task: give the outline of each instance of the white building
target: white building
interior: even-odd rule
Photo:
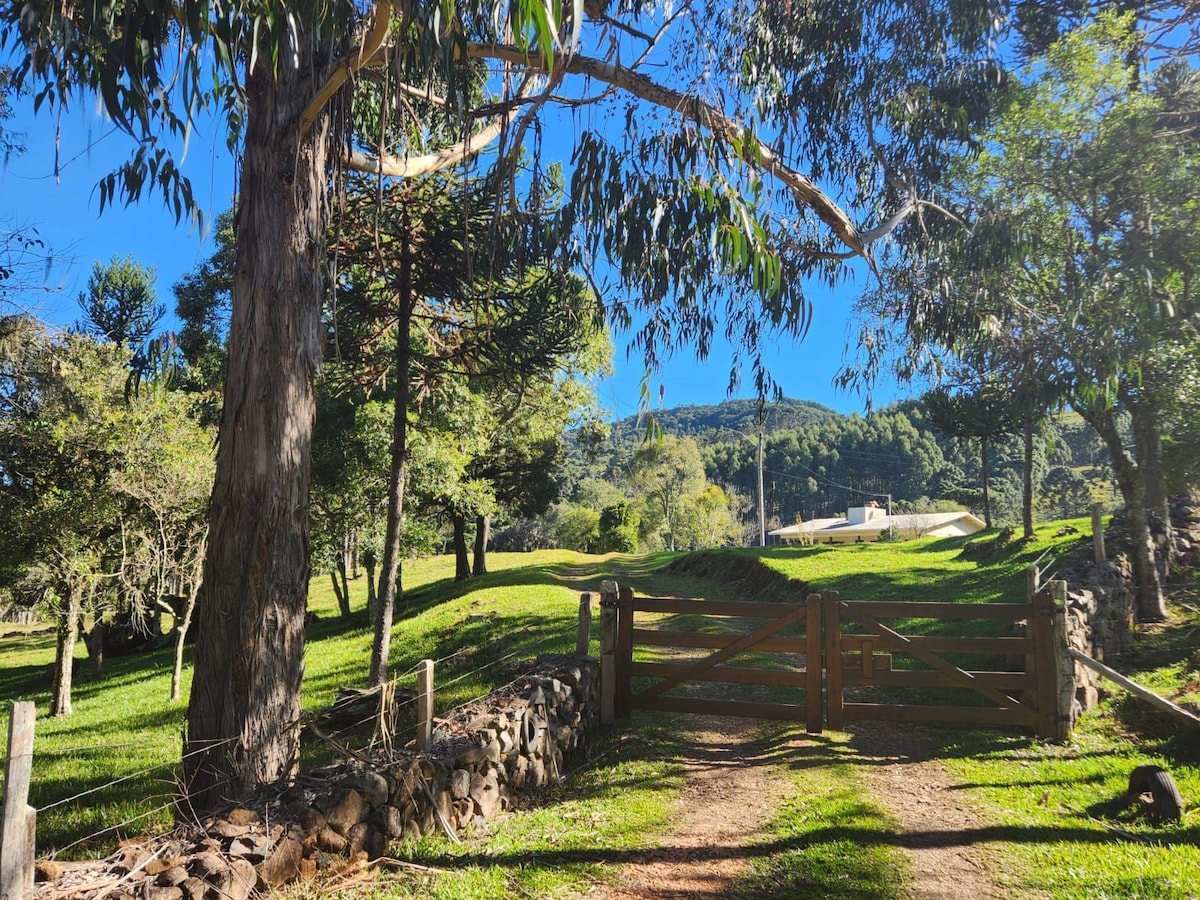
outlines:
[[[968,511],[895,515],[888,516],[886,511],[875,505],[849,508],[847,517],[815,519],[768,532],[783,541],[794,541],[806,543],[859,543],[879,540],[882,534],[891,530],[901,538],[962,536],[977,533],[986,527],[984,522]]]

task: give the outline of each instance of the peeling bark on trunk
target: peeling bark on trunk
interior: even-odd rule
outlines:
[[[309,575],[308,497],[310,448],[315,407],[313,385],[320,363],[322,266],[328,225],[328,149],[331,143],[329,116],[322,113],[311,133],[298,134],[297,124],[312,92],[314,38],[301,34],[298,49],[285,48],[284,58],[299,55],[298,65],[260,65],[246,78],[247,122],[236,223],[239,237],[228,344],[228,366],[204,575],[204,603],[200,605],[193,685],[190,698],[183,788],[196,814],[204,814],[290,772],[298,759],[304,627]]]
[[[407,417],[411,360],[411,321],[413,306],[411,264],[408,251],[409,245],[408,221],[405,215],[401,232],[402,246],[396,345],[396,370],[394,374],[393,437],[389,481],[388,507],[378,595],[376,600],[370,674],[370,686],[380,686],[387,680],[391,635],[395,609],[401,595],[400,568],[401,532],[403,521],[403,507],[407,477]]]
[[[456,568],[455,581],[468,580],[472,576],[468,554],[465,527],[465,517],[455,513],[452,517],[454,550],[456,561]]]
[[[477,517],[476,522],[476,530],[474,546],[473,571],[476,577],[487,573],[486,559],[487,547],[490,537],[490,515],[485,514]]]
[[[72,697],[73,666],[75,647],[78,639],[81,602],[78,590],[72,585],[67,585],[65,589],[67,596],[61,600],[56,639],[56,654],[50,713],[53,717],[65,717],[73,714]]]

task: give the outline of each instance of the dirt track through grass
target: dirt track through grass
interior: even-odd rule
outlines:
[[[659,848],[644,853],[639,859],[624,866],[620,885],[589,895],[595,900],[684,900],[715,900],[731,896],[738,877],[745,871],[757,845],[766,840],[765,822],[791,785],[780,767],[780,747],[769,748],[754,736],[754,723],[722,717],[692,717],[689,722],[690,755],[685,762],[685,782],[672,814],[672,826]]]

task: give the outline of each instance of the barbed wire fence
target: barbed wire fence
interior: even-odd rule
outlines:
[[[49,849],[50,857],[59,857],[80,847],[92,845],[111,835],[132,835],[140,824],[169,812],[176,825],[143,836],[148,843],[170,836],[190,813],[179,792],[180,767],[190,758],[236,744],[241,737],[234,737],[207,742],[167,761],[141,767],[28,810],[33,817],[75,806],[89,808],[96,805],[96,800],[118,787],[140,781],[148,784],[156,772],[171,776],[162,780],[172,785],[170,792],[144,795],[140,810],[104,827],[78,836],[69,842]],[[424,660],[397,674],[378,689],[359,692],[360,696],[379,693],[379,704],[368,713],[327,733],[319,725],[322,714],[337,707],[337,702],[324,709],[310,713],[281,727],[307,729],[317,741],[333,747],[339,754],[370,763],[380,762],[394,753],[392,743],[401,712],[420,703],[419,695],[397,701],[394,696],[399,683],[417,675],[425,664],[436,668],[464,655],[461,648],[432,660]],[[552,645],[564,645],[563,635],[549,635],[531,645],[524,645],[452,676],[437,687],[441,690],[512,664],[514,660],[540,654]],[[440,718],[447,719],[498,690],[506,689],[531,674],[532,669],[442,712]],[[30,703],[30,743],[28,751],[7,746],[4,762],[6,773],[18,762],[28,765],[32,762],[32,703]],[[115,745],[90,743],[55,750],[58,755],[72,755],[96,750],[140,746],[136,744]],[[369,726],[373,727],[364,744],[354,746],[351,741]],[[26,797],[28,787],[23,791],[6,791],[6,817],[8,812],[8,795]],[[32,878],[32,841],[28,848],[29,878]],[[233,777],[217,783],[216,788],[233,783]],[[5,843],[5,851],[19,852],[19,848]],[[8,776],[5,788],[16,787]],[[23,866],[16,877],[26,877]],[[144,809],[146,801],[155,805]],[[15,711],[9,725],[17,719]]]

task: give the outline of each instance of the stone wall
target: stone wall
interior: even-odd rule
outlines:
[[[351,753],[345,761],[295,777],[293,783],[204,824],[203,832],[182,829],[162,839],[128,842],[109,859],[80,865],[39,861],[39,894],[91,898],[101,893],[110,900],[200,900],[205,897],[240,898],[345,864],[348,856],[383,857],[390,843],[437,832],[455,836],[521,804],[533,791],[562,778],[571,759],[588,755],[599,728],[599,666],[596,659],[572,656],[540,657],[536,671],[437,722],[430,752]]]
[[[1095,564],[1090,544],[1061,562],[1059,570],[1053,577],[1068,581],[1068,639],[1070,646],[1114,667],[1116,660],[1130,649],[1136,601],[1129,552],[1129,530],[1124,516],[1113,515],[1105,535],[1106,560]],[[1167,531],[1161,517],[1150,521],[1160,575],[1200,566],[1200,511],[1194,498],[1183,495],[1170,501],[1172,531]],[[1090,709],[1098,700],[1099,673],[1076,664],[1076,699],[1081,709]]]

